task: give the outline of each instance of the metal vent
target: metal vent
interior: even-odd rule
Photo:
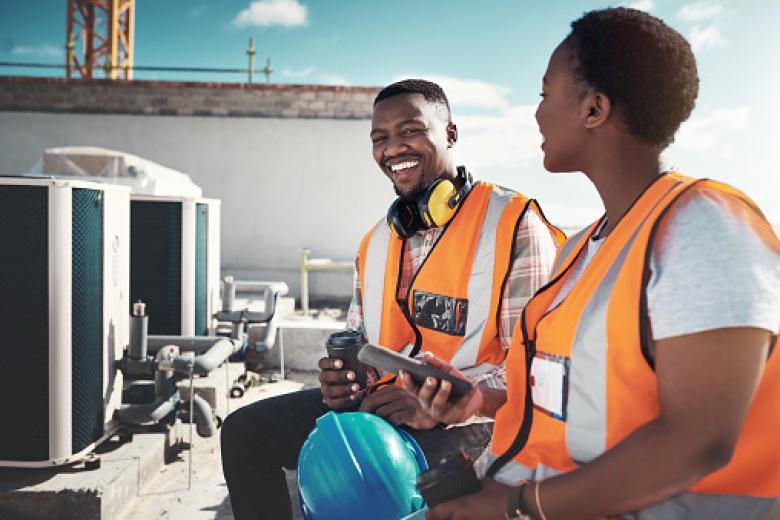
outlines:
[[[88,189],[72,189],[72,388],[72,452],[77,453],[102,436],[103,424],[103,267],[104,241],[102,192]]]
[[[208,335],[208,311],[207,302],[208,272],[208,244],[209,208],[207,204],[198,203],[196,207],[195,261],[195,335]]]
[[[146,312],[150,316],[148,334],[165,335],[181,335],[181,311],[182,203],[175,202],[131,201],[131,244],[130,305],[139,300],[146,302]]]
[[[46,187],[15,186],[2,185],[0,189],[0,242],[2,249],[0,260],[0,327],[3,332],[0,338],[0,356],[4,360],[0,365],[0,407],[5,418],[0,429],[0,460],[36,461],[48,459],[49,418],[49,373],[48,220],[48,191]]]

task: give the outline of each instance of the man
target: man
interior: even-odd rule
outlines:
[[[507,189],[482,182],[474,183],[464,167],[456,167],[452,152],[457,139],[457,127],[452,123],[448,100],[439,85],[421,80],[405,80],[386,87],[375,98],[371,134],[374,158],[384,174],[390,179],[399,198],[391,205],[386,224],[379,222],[365,237],[358,252],[356,292],[348,317],[348,327],[363,331],[368,341],[413,356],[428,350],[462,370],[474,383],[493,388],[504,388],[503,362],[513,326],[525,302],[547,281],[560,232],[548,224],[534,202]],[[390,383],[371,393],[355,384],[356,373],[343,370],[341,360],[324,358],[319,361],[321,387],[259,401],[229,415],[222,430],[223,467],[236,519],[292,517],[283,469],[295,469],[299,450],[318,417],[330,410],[351,408],[374,413],[407,430],[416,438],[431,463],[464,447],[475,457],[487,446],[493,425],[481,421],[444,429],[422,410],[415,396]]]

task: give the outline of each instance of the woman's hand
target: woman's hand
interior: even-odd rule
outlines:
[[[491,519],[504,519],[510,492],[513,488],[499,483],[492,479],[486,477],[482,482],[482,488],[479,492],[439,504],[427,512],[425,518],[427,520]]]
[[[463,422],[479,412],[483,405],[484,397],[478,385],[474,385],[470,392],[456,400],[449,400],[452,384],[445,380],[439,381],[432,377],[428,377],[422,386],[416,385],[408,373],[402,371],[399,376],[405,390],[416,396],[423,412],[437,421],[449,424],[454,424]],[[458,378],[468,381],[466,377],[455,368],[427,352],[422,355],[425,363]]]

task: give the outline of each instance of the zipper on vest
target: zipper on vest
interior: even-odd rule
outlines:
[[[415,334],[415,342],[410,357],[413,357],[420,351],[422,342],[422,336],[411,316],[411,314],[408,303],[408,298],[411,293],[411,289],[414,275],[411,280],[407,292],[407,299],[400,298],[398,292],[400,288],[400,281],[403,274],[403,270],[404,256],[406,252],[407,242],[403,240],[399,257],[398,276],[396,283],[395,300],[405,318]]]
[[[533,419],[533,404],[530,385],[530,374],[531,362],[536,353],[536,347],[535,340],[529,338],[527,334],[527,329],[525,319],[525,308],[521,317],[521,325],[524,343],[526,363],[525,386],[525,398],[523,418],[518,432],[508,449],[491,464],[486,473],[486,477],[493,478],[499,470],[512,460],[517,453],[519,453],[526,444],[529,437]]]
[[[536,354],[536,331],[540,322],[560,305],[548,310],[540,317],[534,329],[534,338],[530,337],[527,330],[526,313],[527,305],[523,310],[520,321],[526,363],[525,386],[525,405],[523,417],[518,433],[508,449],[491,464],[486,473],[486,477],[492,477],[521,451],[527,443],[533,422],[533,403],[530,385],[531,364]],[[575,256],[572,262],[557,276],[537,291],[536,295],[540,294],[556,284],[577,262],[584,249],[584,245]]]
[[[422,335],[417,326],[412,316],[409,306],[409,301],[412,296],[414,283],[430,257],[434,252],[438,244],[448,229],[451,223],[454,222],[459,212],[466,202],[469,196],[473,191],[473,187],[464,197],[450,220],[445,225],[428,253],[421,263],[419,267],[410,280],[405,300],[398,297],[398,290],[400,287],[400,281],[403,271],[403,265],[404,255],[406,251],[407,240],[403,241],[399,260],[398,279],[396,285],[395,299],[407,321],[412,328],[415,334],[415,344],[408,357],[414,357],[418,355],[422,347]],[[480,182],[478,181],[474,183],[474,187]]]

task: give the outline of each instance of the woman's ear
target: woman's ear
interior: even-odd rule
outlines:
[[[583,107],[585,127],[590,129],[598,127],[604,124],[610,116],[611,110],[611,101],[605,94],[598,92],[594,92],[586,95],[583,101]]]

